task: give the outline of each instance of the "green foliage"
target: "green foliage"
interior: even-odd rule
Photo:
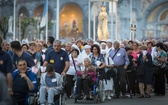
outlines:
[[[25,18],[21,18],[21,31],[22,35],[21,33],[21,39],[25,37],[25,33],[26,29],[29,25],[33,25],[34,27],[35,23],[35,19],[34,18],[24,17]],[[17,22],[17,26],[19,27],[19,22]]]
[[[0,17],[0,30],[3,35],[3,38],[6,39],[6,35],[8,31],[8,19],[10,18],[6,17]]]

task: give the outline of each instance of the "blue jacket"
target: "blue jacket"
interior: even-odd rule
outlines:
[[[27,74],[30,80],[33,84],[34,85],[34,89],[28,92],[27,96],[27,99],[25,100],[27,100],[25,104],[26,105],[28,105],[28,101],[29,95],[28,94],[31,93],[36,93],[38,90],[38,80],[36,75],[32,72],[30,68],[27,68]],[[13,73],[12,77],[14,81],[14,79],[18,74],[19,76],[19,71],[17,68]]]

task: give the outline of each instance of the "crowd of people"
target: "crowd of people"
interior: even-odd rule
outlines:
[[[75,80],[78,80],[77,87],[77,95],[73,97],[79,98],[81,97],[81,89],[84,92],[86,99],[91,99],[89,91],[91,87],[96,81],[96,73],[98,69],[101,75],[103,75],[101,79],[103,80],[104,84],[104,90],[106,95],[106,99],[115,99],[121,97],[125,98],[131,95],[135,95],[139,98],[151,98],[151,92],[155,92],[155,95],[164,96],[166,93],[165,88],[166,82],[168,85],[168,66],[167,61],[168,47],[168,43],[165,43],[154,40],[147,40],[142,42],[129,40],[119,41],[113,41],[109,39],[104,41],[93,41],[90,37],[86,40],[68,41],[70,42],[63,43],[59,40],[53,38],[55,37],[50,36],[46,44],[43,40],[38,40],[34,41],[21,43],[18,41],[13,41],[10,43],[0,37],[0,71],[5,77],[0,76],[4,82],[6,77],[8,83],[2,82],[0,84],[4,84],[0,91],[4,98],[0,98],[0,104],[3,103],[2,105],[9,105],[10,99],[9,95],[11,96],[11,100],[13,100],[13,105],[28,105],[28,95],[35,92],[40,91],[39,100],[40,104],[44,105],[48,102],[48,105],[52,105],[54,101],[54,95],[61,93],[62,83],[62,76],[66,77],[65,84],[65,90],[67,98],[72,98],[73,94],[72,90],[74,86]],[[6,84],[8,88],[3,88]],[[46,94],[48,94],[48,98],[46,99]]]

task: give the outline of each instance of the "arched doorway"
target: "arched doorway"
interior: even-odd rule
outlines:
[[[82,37],[83,27],[83,16],[81,8],[76,4],[72,3],[67,3],[69,4],[64,5],[62,9],[61,8],[60,17],[60,38],[78,38]]]
[[[24,16],[29,17],[29,14],[27,9],[23,6],[19,9],[18,18],[20,15],[21,14]]]
[[[45,35],[44,36],[45,31],[45,27],[41,28],[40,29],[40,25],[42,18],[44,7],[44,5],[42,4],[38,6],[34,11],[34,16],[33,16],[35,20],[36,24],[34,28],[33,27],[29,30],[32,30],[28,33],[33,33],[38,37],[36,38],[42,39],[46,38],[44,37]],[[48,6],[48,35],[51,36],[52,35],[52,31],[51,28],[53,28],[49,25],[51,25],[52,18],[52,14],[50,9]]]

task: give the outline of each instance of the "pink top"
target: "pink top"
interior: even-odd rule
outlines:
[[[86,70],[83,72],[86,72],[87,76],[91,76],[93,81],[95,82],[96,80],[96,74],[93,67],[89,67],[91,68],[88,68],[87,72]],[[78,71],[77,74],[77,76],[82,76],[82,71]]]
[[[138,58],[138,53],[139,55],[140,51],[136,52],[132,51],[132,54],[131,54],[135,60],[136,59]]]

